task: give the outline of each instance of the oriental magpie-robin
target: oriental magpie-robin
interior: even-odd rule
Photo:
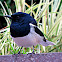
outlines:
[[[29,47],[34,46],[38,44],[40,44],[44,46],[53,45],[54,45],[54,43],[49,41],[45,39],[44,35],[37,26],[37,22],[36,21],[33,17],[28,14],[22,12],[18,12],[11,15],[12,16],[8,15],[5,16],[3,17],[7,17],[11,19],[12,21],[11,25],[10,26],[10,30],[11,36],[17,45],[23,47],[21,46],[25,47]],[[34,48],[33,51],[34,53]],[[19,53],[20,53],[20,52],[19,51]]]

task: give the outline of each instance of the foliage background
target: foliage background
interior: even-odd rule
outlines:
[[[5,19],[1,17],[4,15],[11,15],[13,13],[18,12],[22,12],[20,11],[30,14],[32,17],[33,15],[33,17],[37,22],[38,26],[40,29],[44,34],[45,38],[52,42],[53,42],[57,45],[45,47],[40,45],[35,46],[35,53],[41,53],[56,52],[62,52],[62,0],[0,0],[0,26],[2,26],[0,29],[0,55],[7,55],[11,54],[18,53],[18,52],[21,47],[18,47],[13,41],[13,40],[10,35],[10,28],[11,20],[7,18],[5,18]],[[25,54],[32,52],[32,47],[30,48],[23,48],[23,51],[20,52],[24,52],[22,53]],[[4,21],[6,22],[3,22]]]

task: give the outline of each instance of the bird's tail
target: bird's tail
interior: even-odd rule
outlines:
[[[50,41],[46,40],[46,43],[45,41],[41,41],[40,44],[44,46],[49,46],[54,45],[56,44]]]

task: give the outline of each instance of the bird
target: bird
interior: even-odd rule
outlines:
[[[47,38],[45,38],[43,33],[42,32],[39,28],[35,19],[31,16],[29,16],[31,15],[26,13],[20,12],[16,12],[18,13],[15,13],[11,15],[6,15],[3,17],[7,17],[11,19],[12,21],[10,26],[10,30],[11,36],[15,43],[20,47],[21,47],[20,51],[17,53],[21,53],[20,52],[23,47],[27,47],[25,48],[33,46],[33,54],[34,52],[34,46],[37,46],[35,45],[40,44],[44,46],[55,45],[54,42],[52,42],[45,39]]]

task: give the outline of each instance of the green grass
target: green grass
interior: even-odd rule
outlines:
[[[46,38],[47,39],[50,41],[55,43],[57,45],[51,46],[49,46],[45,47],[41,45],[39,45],[35,46],[35,53],[41,53],[56,52],[61,52],[62,50],[62,5],[61,5],[58,13],[57,10],[58,10],[61,0],[58,1],[59,0],[56,0],[56,1],[52,0],[50,3],[49,0],[47,2],[47,0],[42,2],[42,0],[40,0],[39,4],[34,5],[36,4],[32,2],[31,1],[31,5],[30,7],[27,3],[26,4],[24,0],[20,1],[22,0],[16,0],[13,2],[15,2],[16,10],[16,12],[20,12],[21,11],[29,14],[29,12],[32,17],[32,13],[34,15],[34,19],[36,19],[38,26],[40,29],[44,34],[44,35]],[[9,30],[11,22],[10,19],[5,18],[7,23],[7,28],[0,30],[0,55],[7,55],[11,54],[18,53],[19,49],[20,49],[14,42],[10,35],[10,28]],[[6,3],[7,10],[8,8],[9,10],[8,9],[8,14],[7,12],[1,1],[0,0],[0,4],[2,8],[1,7],[3,15],[11,15],[12,13],[10,8],[9,8],[8,7]],[[23,51],[20,52],[24,52],[22,53],[25,54],[32,52],[33,48],[32,47],[30,48],[23,48]],[[50,9],[49,8],[50,4],[51,6],[51,12],[49,12]],[[39,23],[39,22],[41,19],[42,16],[42,23]],[[37,10],[35,13],[36,8]],[[53,4],[54,1],[55,4]],[[28,9],[25,8],[28,7]],[[17,2],[19,1],[19,3]],[[42,9],[41,7],[42,5]],[[57,13],[57,17],[56,15]]]

